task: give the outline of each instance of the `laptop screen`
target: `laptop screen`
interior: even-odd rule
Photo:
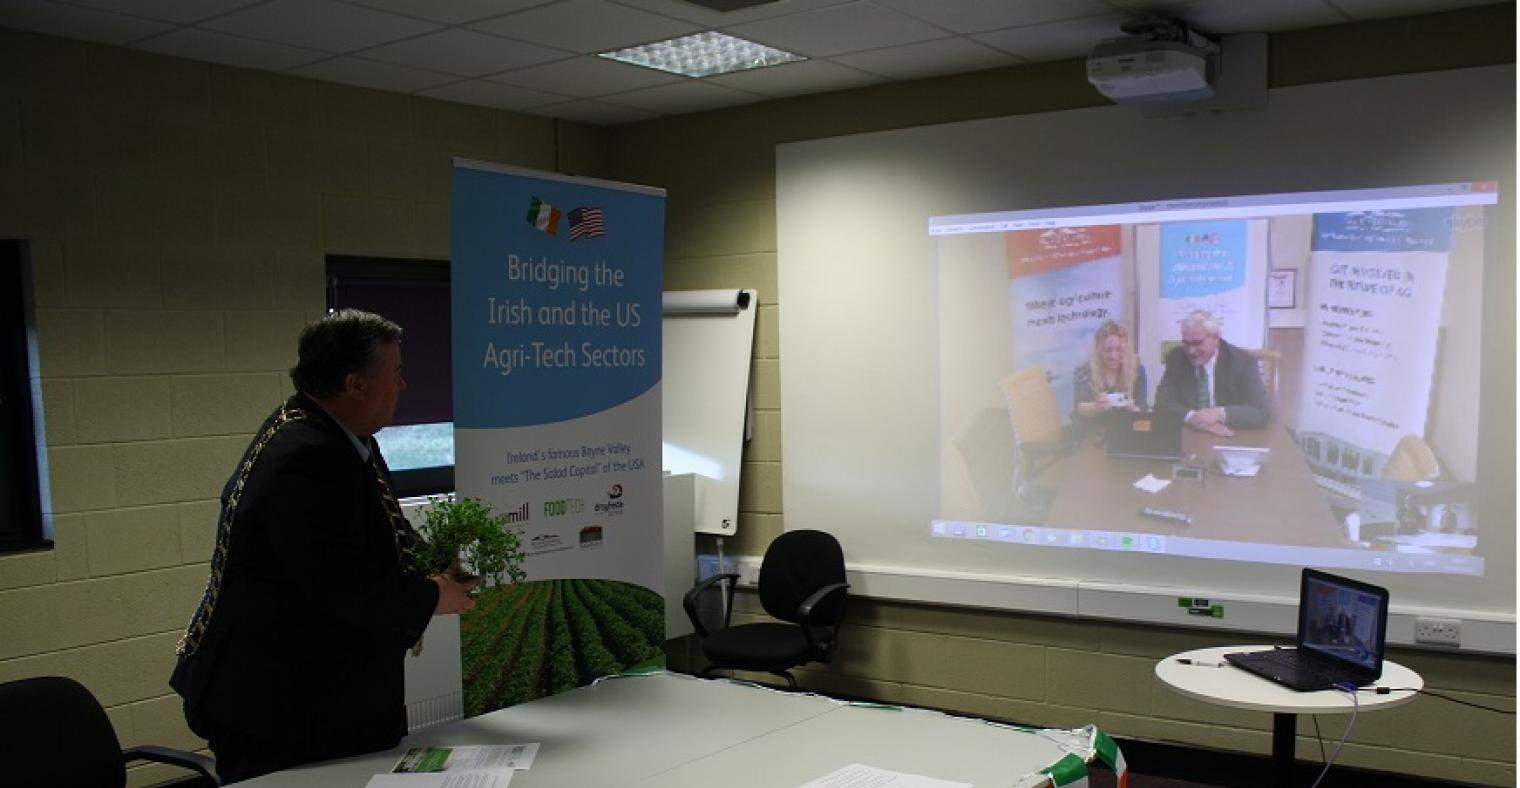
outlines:
[[[1383,589],[1312,570],[1305,570],[1300,605],[1299,646],[1335,659],[1352,663],[1370,670],[1380,670],[1385,637],[1387,592]]]

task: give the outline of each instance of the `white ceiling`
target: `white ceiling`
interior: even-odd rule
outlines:
[[[1119,22],[1142,9],[1176,16],[1209,33],[1272,32],[1481,5],[1494,0],[782,0],[723,14],[681,0],[0,0],[0,26],[104,43],[174,56],[598,124],[613,124],[819,92],[1085,55],[1100,39],[1120,35]],[[714,29],[808,56],[806,61],[696,80],[596,58],[593,53]]]

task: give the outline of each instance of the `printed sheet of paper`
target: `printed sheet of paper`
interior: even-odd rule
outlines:
[[[410,748],[400,759],[390,773],[372,778],[365,788],[507,788],[515,770],[524,770],[530,767],[539,747],[538,743],[502,745]]]
[[[1154,494],[1165,488],[1171,483],[1170,480],[1159,479],[1152,474],[1147,475],[1136,481],[1133,486],[1146,492]]]
[[[798,788],[973,788],[971,783],[952,782],[918,775],[909,774],[858,764],[851,764],[822,777],[804,784]]]
[[[376,775],[367,782],[365,788],[508,788],[514,770],[501,771],[470,771],[454,773],[444,772],[424,773],[388,774]]]

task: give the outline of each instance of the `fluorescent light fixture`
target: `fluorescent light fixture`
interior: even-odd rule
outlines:
[[[805,57],[714,31],[707,31],[687,36],[598,54],[599,57],[696,78],[805,60]]]

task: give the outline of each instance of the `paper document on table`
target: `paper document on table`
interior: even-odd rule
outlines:
[[[971,783],[952,782],[923,776],[903,773],[857,764],[851,764],[822,777],[804,784],[798,788],[973,788]]]
[[[409,749],[392,769],[392,773],[417,773],[498,770],[525,770],[530,768],[539,746],[538,742],[521,744],[441,747],[422,747]]]
[[[510,770],[501,771],[470,771],[454,773],[439,772],[427,773],[382,774],[374,776],[366,783],[365,788],[508,788],[514,771]]]
[[[1171,483],[1170,480],[1159,479],[1152,474],[1147,475],[1136,481],[1133,486],[1143,491],[1154,494],[1165,488]]]

